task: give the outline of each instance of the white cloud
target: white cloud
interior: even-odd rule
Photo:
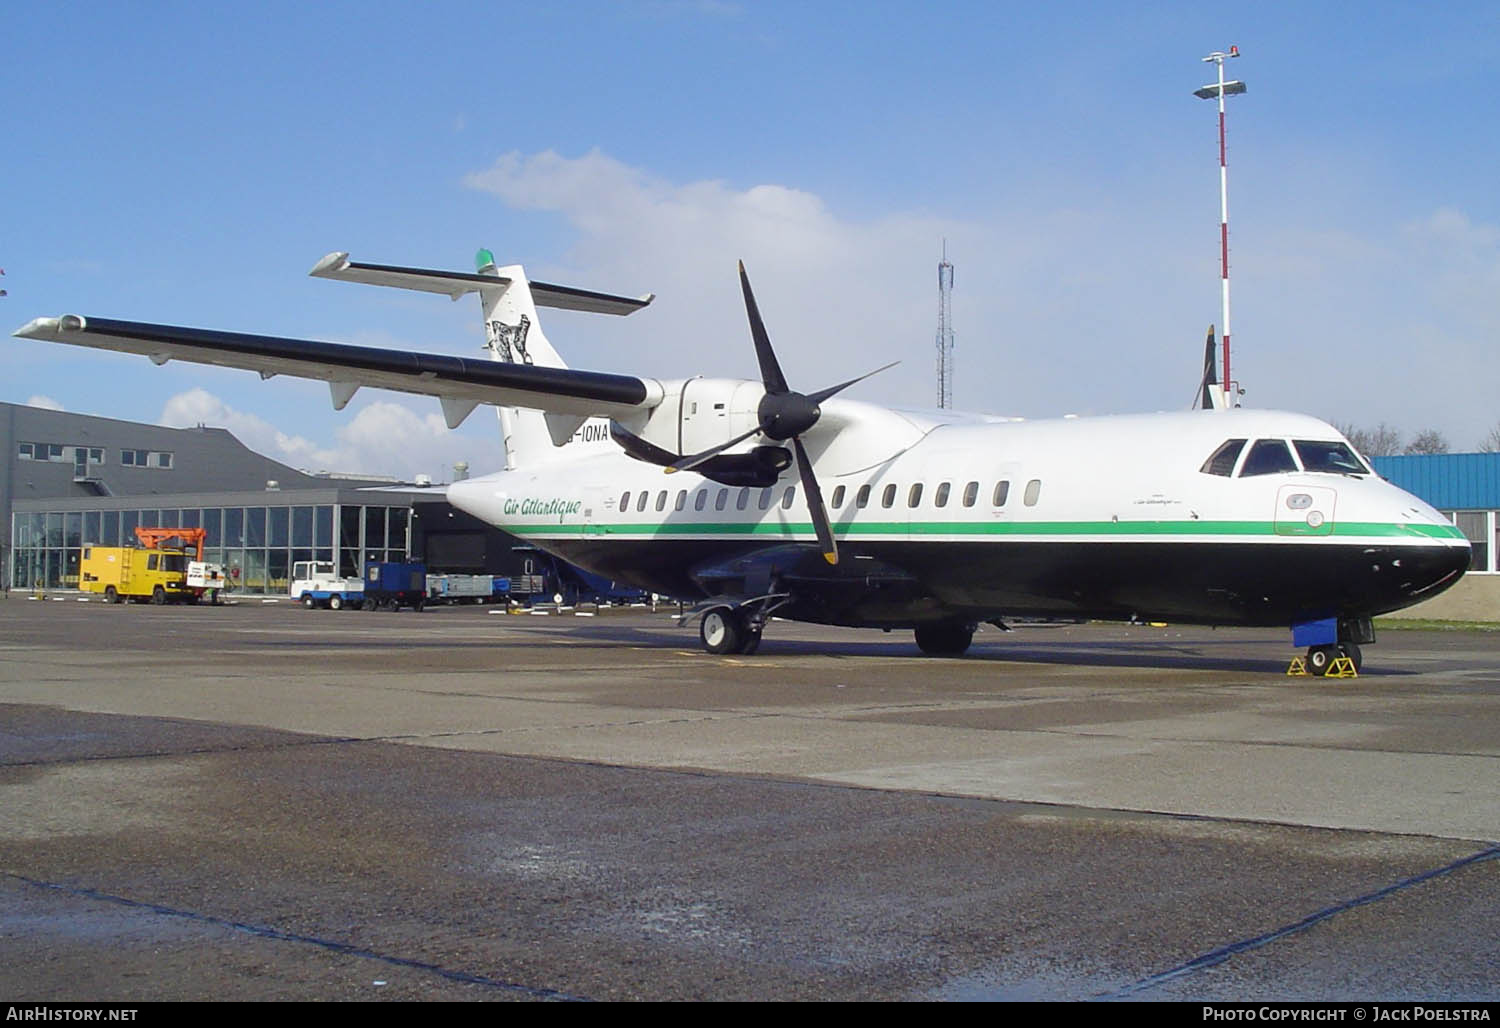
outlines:
[[[718,180],[675,185],[595,151],[573,160],[549,151],[530,156],[509,154],[466,181],[516,208],[559,212],[579,231],[564,267],[532,269],[538,277],[621,292],[655,291],[660,297],[650,310],[610,324],[548,313],[548,332],[566,359],[583,366],[665,376],[708,374],[752,375],[755,367],[735,265],[743,258],[781,362],[795,385],[808,391],[892,359],[918,357],[923,370],[915,373],[926,385],[934,302],[916,300],[913,290],[928,294],[926,273],[918,284],[911,275],[935,265],[942,238],[961,227],[926,216],[896,215],[857,223],[838,218],[816,195],[784,186],[763,184],[740,190]],[[592,341],[601,357],[570,353],[568,335]]]
[[[474,475],[496,469],[503,464],[496,431],[489,442],[476,446],[475,435],[450,432],[439,414],[419,414],[398,403],[380,399],[360,408],[348,422],[337,429],[337,442],[327,445],[284,432],[258,416],[237,410],[206,390],[196,388],[169,398],[158,421],[169,427],[187,427],[200,424],[227,429],[252,450],[302,470],[394,476],[410,482],[417,474],[427,474],[435,481],[449,481],[455,462],[468,460]],[[483,407],[472,416],[476,423],[485,420]]]
[[[49,396],[37,394],[30,397],[25,401],[25,405],[42,409],[57,411],[64,411],[65,407],[60,402]]]
[[[851,396],[906,406],[931,406],[935,387],[936,261],[944,237],[957,270],[953,301],[956,343],[958,407],[1034,416],[1186,407],[1195,393],[1205,324],[1220,321],[1216,232],[1154,194],[1101,196],[1079,189],[1079,206],[1013,210],[961,220],[913,209],[862,219],[843,216],[814,194],[777,183],[738,187],[720,180],[673,183],[595,150],[581,156],[509,153],[465,181],[516,209],[555,212],[577,233],[562,262],[528,269],[539,278],[619,292],[656,291],[654,306],[623,321],[547,311],[547,332],[562,354],[577,366],[666,377],[757,374],[733,267],[743,257],[778,355],[794,387],[811,390],[898,358],[904,365],[852,389]],[[1494,377],[1500,269],[1494,226],[1476,225],[1461,210],[1439,210],[1413,226],[1370,219],[1351,227],[1295,208],[1295,194],[1258,209],[1259,224],[1234,238],[1236,374],[1254,406],[1295,408],[1341,420],[1443,428],[1457,441],[1479,436],[1493,423],[1492,403],[1482,394]],[[1454,362],[1468,365],[1455,386]]]

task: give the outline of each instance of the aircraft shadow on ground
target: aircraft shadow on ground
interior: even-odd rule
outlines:
[[[726,659],[753,661],[778,657],[877,658],[909,658],[914,661],[959,660],[970,663],[1019,664],[1231,672],[1285,675],[1290,660],[1300,652],[1288,647],[1282,655],[1270,656],[1246,651],[1265,644],[1240,640],[1196,640],[1190,644],[1148,641],[1037,640],[1034,635],[1024,641],[1005,635],[983,635],[962,658],[929,658],[922,655],[907,633],[867,634],[867,638],[817,640],[777,637],[769,629],[757,655],[720,658],[701,652],[697,629],[666,626],[644,628],[595,622],[580,624],[552,622],[541,632],[474,633],[473,637],[416,639],[403,635],[375,641],[365,636],[344,640],[331,635],[314,639],[288,639],[277,644],[284,649],[348,649],[365,651],[386,646],[403,650],[472,651],[517,646],[531,648],[564,645],[573,650],[619,651],[622,647],[683,651],[707,661]],[[1362,676],[1408,676],[1417,672],[1368,665]]]

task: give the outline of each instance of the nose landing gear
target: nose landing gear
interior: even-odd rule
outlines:
[[[1289,674],[1305,673],[1318,676],[1341,677],[1355,677],[1362,670],[1363,662],[1361,644],[1373,643],[1375,639],[1372,622],[1369,618],[1329,618],[1293,624],[1293,645],[1308,647],[1305,658],[1297,658],[1288,670]]]

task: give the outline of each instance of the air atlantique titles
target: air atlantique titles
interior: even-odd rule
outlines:
[[[525,498],[519,500],[507,499],[504,506],[504,515],[539,516],[557,516],[559,523],[567,516],[578,513],[582,506],[582,501],[574,500]]]

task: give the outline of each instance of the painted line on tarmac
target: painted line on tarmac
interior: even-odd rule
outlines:
[[[207,914],[119,896],[84,887],[41,881],[10,872],[0,872],[4,877],[41,889],[118,905],[273,940],[313,946],[343,955],[372,960],[398,967],[428,972],[455,982],[478,985],[521,994],[535,999],[576,1002],[587,1002],[586,998],[572,995],[554,989],[524,985],[446,968],[431,963],[379,953],[353,944],[222,918]]]
[[[1222,946],[1176,967],[1145,978],[1119,990],[1094,997],[1105,1000],[1126,998],[1196,971],[1222,964],[1235,955],[1253,950],[1306,930],[1341,913],[1382,900],[1396,893],[1476,864],[1500,858],[1500,845],[1492,847],[1437,868],[1403,879],[1383,888],[1323,909],[1296,922],[1256,937]]]

